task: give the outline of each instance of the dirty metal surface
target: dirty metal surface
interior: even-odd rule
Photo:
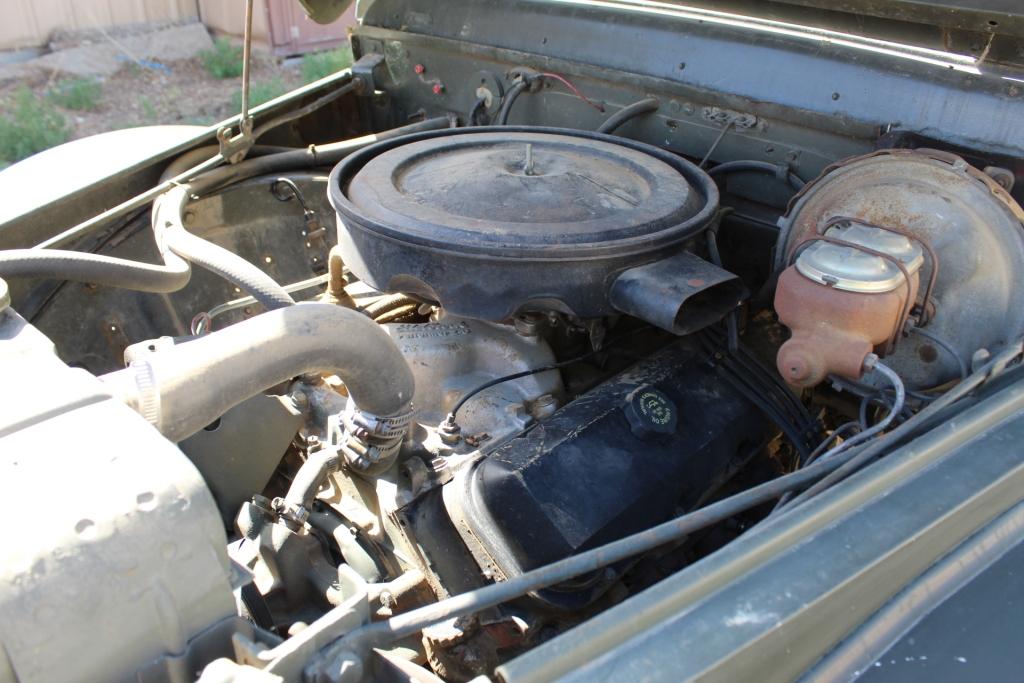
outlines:
[[[783,221],[775,267],[781,268],[803,242],[819,233],[831,219],[841,216],[898,230],[931,246],[937,254],[938,272],[932,298],[936,310],[926,329],[948,341],[966,362],[979,347],[995,351],[1024,332],[1024,310],[1018,298],[1024,282],[1024,229],[1017,204],[1003,189],[955,156],[898,150],[870,155],[837,165],[801,192]],[[930,341],[916,335],[901,340],[894,355],[888,360],[912,388],[930,387],[958,376],[957,362],[948,353],[933,348]],[[922,282],[931,275],[933,265],[928,258],[921,271]]]

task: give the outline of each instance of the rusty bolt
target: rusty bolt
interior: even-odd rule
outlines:
[[[442,442],[450,446],[458,443],[461,439],[461,427],[456,423],[454,415],[449,414],[443,422],[438,426],[438,433]]]
[[[294,391],[289,398],[294,408],[303,412],[309,405],[309,399],[307,395],[300,391]]]

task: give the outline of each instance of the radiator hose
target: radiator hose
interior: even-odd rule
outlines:
[[[310,373],[330,372],[341,377],[351,398],[349,412],[354,412],[361,427],[368,432],[364,438],[373,441],[375,425],[381,425],[381,434],[392,439],[396,422],[407,424],[414,387],[413,375],[399,349],[381,327],[361,313],[334,305],[309,303],[280,308],[137,360],[129,368],[101,376],[115,394],[139,412],[170,440],[179,441],[199,431],[239,403],[285,381]]]

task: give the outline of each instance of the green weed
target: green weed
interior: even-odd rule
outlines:
[[[69,134],[64,118],[51,103],[36,97],[28,87],[24,86],[15,91],[14,105],[9,113],[0,119],[0,161],[12,163],[67,141]]]
[[[97,109],[102,96],[102,85],[98,80],[87,78],[73,78],[59,81],[48,93],[49,98],[58,105],[67,109],[79,111],[91,111]]]
[[[250,108],[260,105],[284,94],[287,89],[283,82],[278,76],[268,81],[258,82],[253,82],[250,86]],[[231,104],[233,111],[241,111],[241,93],[239,89],[232,93],[232,102]]]
[[[242,75],[242,56],[243,52],[241,47],[233,44],[225,38],[215,38],[212,50],[201,51],[200,55],[204,68],[215,78],[233,78]]]
[[[141,96],[139,102],[140,122],[144,125],[156,125],[158,122],[158,117],[156,109],[149,97],[145,96]]]
[[[350,67],[353,62],[353,56],[350,44],[346,44],[335,49],[327,51],[308,53],[303,56],[301,69],[303,80],[307,84],[325,77],[343,69]]]

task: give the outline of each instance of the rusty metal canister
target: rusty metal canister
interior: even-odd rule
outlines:
[[[831,373],[852,379],[860,378],[865,357],[872,352],[884,355],[897,337],[916,298],[919,286],[919,272],[924,259],[921,247],[905,236],[870,226],[852,223],[833,228],[797,251],[796,261],[781,274],[776,291],[775,308],[781,322],[791,329],[791,338],[778,350],[777,363],[780,374],[791,384],[801,387],[815,386]]]

